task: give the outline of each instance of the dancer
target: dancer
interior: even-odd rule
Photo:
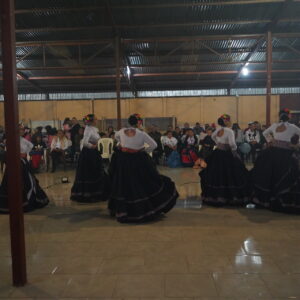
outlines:
[[[107,200],[110,192],[110,188],[108,175],[105,173],[102,161],[102,157],[97,149],[98,142],[100,138],[96,124],[97,119],[94,114],[89,114],[82,119],[86,125],[82,142],[83,147],[78,160],[78,164],[75,179],[71,192],[71,200],[79,202],[95,202],[103,200]]]
[[[23,190],[22,188],[23,196],[23,208],[24,212],[28,212],[40,208],[44,207],[50,202],[46,194],[40,186],[39,182],[30,170],[30,166],[28,162],[27,157],[29,153],[33,147],[32,143],[23,138],[24,133],[24,129],[20,124],[20,143],[21,163],[21,167],[23,183]],[[7,185],[8,185],[6,172],[5,172],[0,188],[0,212],[5,213],[9,213],[9,208],[7,192]]]
[[[147,134],[138,129],[142,124],[142,119],[136,114],[129,117],[129,128],[125,128],[116,133],[116,138],[120,144],[119,148],[113,155],[111,163],[111,176],[113,188],[109,203],[109,208],[111,215],[115,215],[118,221],[122,223],[129,222],[142,222],[151,220],[163,213],[166,213],[174,207],[178,194],[174,183],[167,177],[159,174],[153,161],[146,151],[151,152],[155,149],[157,145],[155,141]],[[145,152],[145,144],[149,145]]]
[[[207,161],[207,166],[200,173],[202,193],[202,198],[204,203],[217,206],[228,205],[242,205],[247,203],[250,195],[249,177],[248,172],[244,165],[236,153],[237,148],[233,131],[229,128],[230,124],[230,116],[224,113],[218,120],[219,128],[212,134],[212,138],[217,145],[217,149],[213,151],[213,152]]]
[[[253,202],[258,205],[276,211],[280,211],[294,213],[300,213],[300,172],[299,163],[292,148],[293,140],[298,140],[294,138],[300,135],[300,129],[296,126],[289,123],[290,112],[287,108],[279,112],[279,123],[275,123],[263,132],[264,137],[269,141],[269,147],[262,151],[256,162],[252,171],[252,180],[254,184],[254,189]],[[269,138],[273,135],[273,139]]]

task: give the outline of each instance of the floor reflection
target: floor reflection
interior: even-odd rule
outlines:
[[[177,205],[167,216],[158,221],[140,225],[118,223],[109,217],[107,210],[107,203],[83,204],[72,203],[69,199],[72,183],[74,179],[74,171],[38,174],[41,186],[45,188],[51,200],[51,204],[46,208],[25,215],[25,223],[29,280],[30,284],[24,288],[16,289],[11,287],[11,268],[8,216],[0,215],[0,298],[39,299],[88,299],[165,299],[172,298],[220,300],[255,299],[271,300],[300,298],[300,216],[286,215],[258,209],[215,208],[206,206],[201,204],[198,170],[160,168],[161,172],[175,180],[180,196]],[[61,184],[61,176],[68,176],[71,183]]]

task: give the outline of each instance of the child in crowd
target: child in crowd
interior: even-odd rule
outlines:
[[[46,144],[42,141],[42,137],[40,136],[36,136],[35,142],[33,144],[33,148],[31,152],[30,151],[31,161],[31,166],[33,170],[38,170],[44,154],[44,149],[48,148],[47,147]]]
[[[206,135],[203,140],[200,141],[200,143],[202,146],[200,153],[200,157],[204,159],[205,160],[207,160],[211,154],[213,150],[215,145],[216,145],[212,138],[213,129],[210,127],[209,126],[206,130]]]

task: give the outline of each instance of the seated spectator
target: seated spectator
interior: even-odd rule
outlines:
[[[107,136],[109,137],[111,133],[112,133],[116,132],[114,131],[114,127],[113,126],[109,126],[107,129]]]
[[[183,135],[181,128],[178,126],[177,127],[176,125],[175,130],[173,133],[173,137],[177,139],[178,142],[180,142]]]
[[[177,149],[177,145],[178,143],[177,139],[173,137],[172,131],[168,131],[166,136],[163,140],[163,144],[164,152],[167,158],[168,158],[171,153]]]
[[[192,129],[190,129],[186,131],[186,136],[185,134],[182,138],[182,143],[181,158],[183,166],[188,167],[193,167],[193,166],[195,162],[198,158],[198,148],[197,150],[198,144],[198,140],[194,133]]]
[[[193,129],[196,135],[200,135],[201,133],[205,131],[203,127],[202,128],[200,124],[198,121],[195,125],[195,127]]]
[[[207,160],[212,153],[213,150],[215,145],[216,145],[214,141],[211,136],[212,136],[213,131],[210,127],[206,129],[206,135],[205,137],[200,143],[202,146],[200,154],[201,155],[199,156],[205,160]]]
[[[36,137],[39,136],[43,137],[42,136],[42,132],[43,128],[42,126],[38,126],[34,131],[34,132],[31,137],[31,140],[28,141],[31,141],[33,144],[36,140]],[[29,130],[27,129],[26,128],[28,128],[29,127],[25,127],[25,133],[27,131]]]
[[[185,132],[191,129],[189,123],[185,122],[187,123],[184,123],[184,125],[182,129],[182,131],[183,135],[184,135],[187,133]]]
[[[256,160],[257,152],[261,147],[260,141],[261,143],[260,135],[256,128],[256,124],[253,122],[251,123],[249,123],[249,128],[245,133],[245,138],[246,142],[250,144],[251,148],[251,152],[250,152],[252,159],[253,164]]]
[[[163,134],[163,136],[167,136],[167,135],[169,131],[173,132],[174,130],[172,125],[168,125],[167,127],[167,131]]]
[[[63,130],[58,130],[57,136],[54,137],[51,144],[51,149],[52,167],[52,172],[55,172],[56,168],[58,163],[65,158],[65,152],[69,147],[71,145],[71,141],[67,139],[65,135]]]
[[[44,149],[48,148],[47,147],[45,143],[43,141],[41,137],[42,136],[37,136],[34,143],[33,144],[33,148],[31,152],[30,151],[31,161],[31,166],[33,170],[38,170],[40,166],[41,161],[44,154]]]
[[[31,142],[33,137],[31,135],[31,129],[28,127],[24,127],[24,136],[23,136],[27,141]]]
[[[71,131],[72,123],[70,119],[70,118],[67,117],[67,119],[66,117],[63,123],[63,127],[62,127],[66,138],[69,139],[71,139]]]

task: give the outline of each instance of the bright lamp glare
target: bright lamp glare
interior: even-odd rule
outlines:
[[[128,78],[129,76],[130,78],[130,74],[131,72],[129,66],[127,66],[126,70]]]
[[[249,74],[249,72],[248,68],[244,68],[242,69],[242,73],[244,76],[248,76]]]

